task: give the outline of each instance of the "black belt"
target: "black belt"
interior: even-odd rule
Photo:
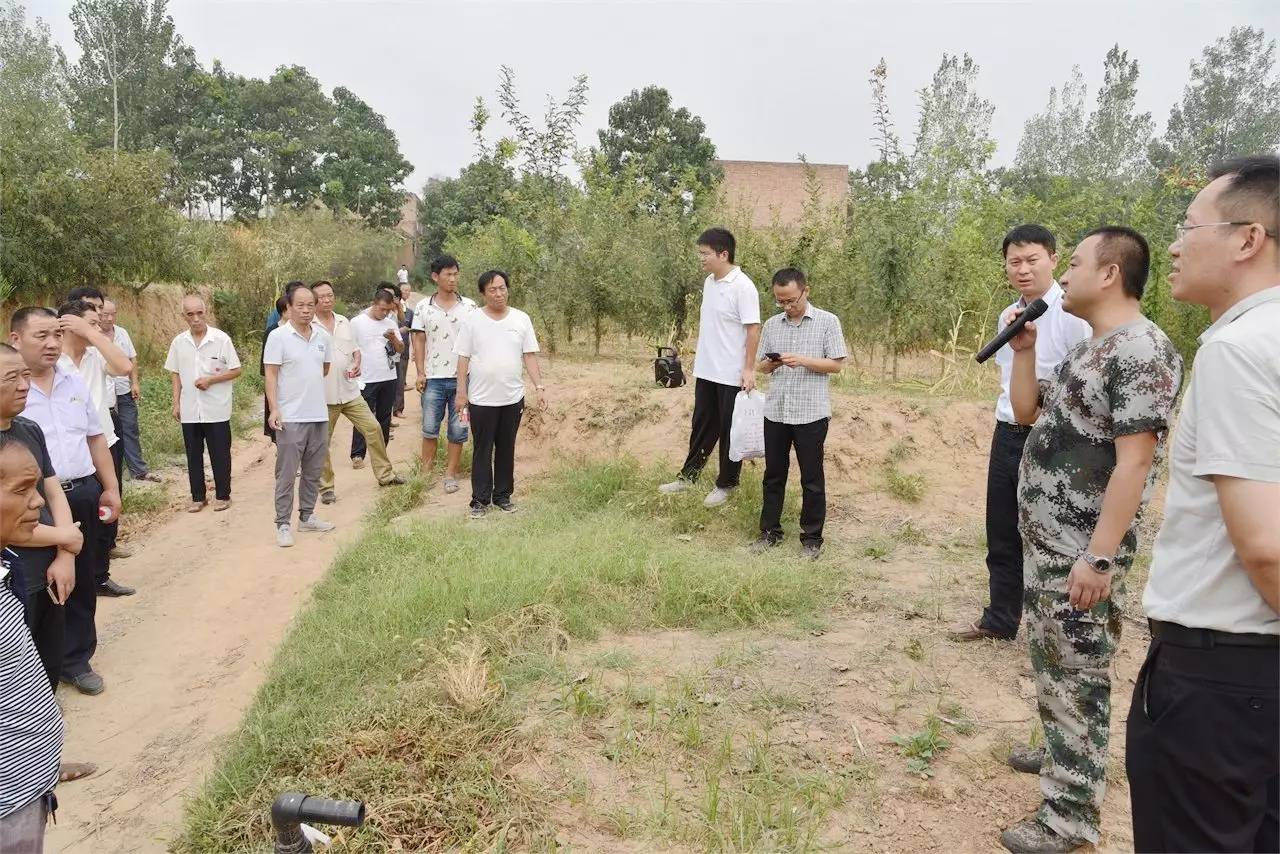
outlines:
[[[1280,647],[1280,636],[1260,633],[1234,633],[1208,629],[1186,627],[1179,624],[1149,619],[1148,623],[1153,637],[1178,646],[1208,649],[1218,646],[1257,647]]]
[[[95,475],[90,475],[82,477],[59,481],[64,492],[70,492],[78,486],[88,481],[95,479]]]
[[[1032,429],[1033,425],[1025,425],[1012,423],[1010,422],[998,421],[997,423],[998,429],[1005,429],[1017,434],[1028,433]]]

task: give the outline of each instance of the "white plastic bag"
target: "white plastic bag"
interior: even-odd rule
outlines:
[[[757,390],[749,392],[740,391],[736,397],[731,426],[729,458],[734,462],[765,457],[765,452],[763,428],[765,396]]]

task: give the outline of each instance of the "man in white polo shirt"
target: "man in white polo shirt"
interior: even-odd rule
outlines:
[[[156,475],[150,473],[142,453],[138,417],[138,402],[141,397],[137,351],[127,330],[116,323],[117,306],[111,299],[105,299],[99,314],[100,330],[113,341],[131,361],[131,370],[128,376],[114,378],[115,406],[117,427],[116,432],[120,438],[124,464],[129,470],[134,480],[158,483],[163,481]]]
[[[361,352],[362,395],[381,427],[384,443],[389,443],[397,380],[397,365],[391,358],[404,350],[397,313],[397,298],[394,291],[379,288],[375,293],[373,304],[350,320],[351,333]],[[359,431],[353,431],[350,457],[355,468],[362,468],[368,445]]]
[[[1136,852],[1280,851],[1280,477],[1280,159],[1275,154],[1238,159],[1212,169],[1213,180],[1192,201],[1172,247],[1171,291],[1176,300],[1206,306],[1213,323],[1201,337],[1172,444],[1169,491],[1143,600],[1153,639],[1135,686],[1127,726],[1126,758]]]
[[[1017,424],[1010,398],[1013,352],[1007,344],[994,356],[1001,376],[1001,392],[995,409],[996,421],[989,457],[986,498],[987,567],[989,578],[989,603],[977,621],[965,620],[950,628],[949,637],[957,642],[989,638],[1008,640],[1015,638],[1022,618],[1023,596],[1023,544],[1018,529],[1018,476],[1024,445],[1032,425]],[[1037,299],[1044,299],[1050,308],[1037,321],[1036,373],[1040,380],[1049,380],[1070,349],[1093,334],[1087,322],[1063,310],[1063,289],[1053,277],[1059,259],[1054,235],[1044,226],[1026,223],[1011,230],[1003,240],[1004,271],[1009,284],[1021,297],[999,314],[996,333],[1003,331],[1015,312]]]
[[[681,492],[691,488],[714,449],[719,445],[719,470],[715,487],[704,500],[705,506],[714,507],[724,503],[739,483],[741,463],[729,459],[729,436],[737,393],[755,388],[755,355],[761,331],[759,295],[753,282],[734,262],[736,243],[732,234],[724,228],[711,228],[697,238],[697,250],[702,269],[709,274],[704,283],[694,370],[696,384],[688,455],[677,479],[659,487],[660,492],[668,494]]]
[[[294,502],[294,482],[298,480],[299,532],[323,532],[334,530],[335,525],[315,517],[314,511],[328,446],[328,411],[325,399],[324,377],[329,371],[331,359],[331,340],[327,332],[313,322],[316,304],[313,290],[305,285],[293,288],[289,296],[289,321],[269,334],[264,347],[269,426],[276,432],[275,522],[279,547],[291,547],[294,543],[290,523]]]
[[[188,468],[191,503],[187,512],[199,512],[208,503],[204,470],[204,454],[207,447],[215,485],[215,511],[225,511],[231,503],[231,462],[233,383],[241,375],[241,363],[232,341],[226,333],[208,324],[206,304],[201,296],[193,294],[183,298],[182,311],[188,330],[176,336],[169,347],[164,369],[171,374],[174,419],[181,424]]]
[[[321,280],[312,285],[317,305],[315,322],[331,336],[331,366],[324,379],[326,402],[329,414],[328,429],[330,444],[338,416],[346,417],[355,431],[363,435],[372,459],[372,471],[381,486],[404,484],[406,479],[394,473],[379,426],[362,395],[359,385],[362,358],[361,351],[355,344],[348,318],[334,312],[335,294],[331,282]],[[327,448],[321,486],[321,502],[330,505],[336,501],[335,478],[330,452]]]

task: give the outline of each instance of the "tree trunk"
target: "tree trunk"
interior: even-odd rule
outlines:
[[[602,317],[598,312],[593,319],[594,343],[594,355],[599,356],[600,352],[600,344],[602,336]]]
[[[118,79],[113,76],[112,83],[113,107],[113,158],[118,157],[119,143],[119,134],[120,126],[118,100]]]

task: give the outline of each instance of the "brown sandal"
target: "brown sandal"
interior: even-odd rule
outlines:
[[[65,762],[60,765],[59,780],[60,783],[65,783],[81,779],[95,773],[98,769],[96,765],[92,763],[74,762]]]

